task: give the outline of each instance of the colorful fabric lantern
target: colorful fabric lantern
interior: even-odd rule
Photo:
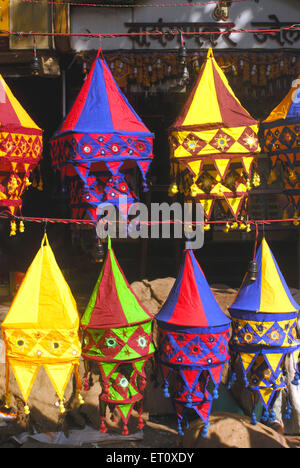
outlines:
[[[3,338],[6,346],[6,403],[9,407],[9,368],[11,368],[21,391],[25,404],[25,413],[30,413],[27,403],[31,390],[39,370],[43,366],[53,385],[59,399],[60,412],[64,413],[64,393],[73,370],[76,378],[78,399],[82,402],[80,392],[81,384],[78,369],[81,352],[81,347],[78,335],[79,323],[79,316],[74,298],[57,264],[45,233],[41,246],[29,268],[19,288],[7,315],[2,323]]]
[[[203,437],[207,431],[213,398],[218,398],[218,386],[221,381],[223,366],[229,360],[228,351],[228,343],[230,336],[230,320],[224,313],[219,306],[192,251],[185,250],[183,259],[178,276],[163,307],[156,316],[159,332],[158,357],[163,375],[165,396],[169,397],[172,393],[172,400],[178,419],[178,433],[183,434],[182,425],[187,411],[190,407],[199,415],[204,422]],[[173,389],[169,380],[175,377]]]
[[[297,366],[300,349],[300,343],[297,338],[296,325],[298,313],[300,307],[294,300],[291,294],[274,257],[265,239],[264,238],[254,260],[257,265],[257,276],[256,280],[250,278],[250,273],[246,274],[239,291],[229,311],[232,319],[232,338],[230,342],[231,356],[231,367],[229,384],[236,379],[238,361],[241,366],[245,385],[252,393],[253,406],[252,421],[256,425],[256,415],[255,411],[256,401],[255,395],[259,395],[261,401],[264,407],[263,421],[274,419],[273,405],[281,390],[287,391],[287,386],[285,381],[286,369],[286,358],[291,358],[296,372],[294,382],[299,379]],[[287,394],[287,417],[290,412],[290,404]]]
[[[42,131],[34,122],[15,97],[0,74],[0,91],[1,95],[0,104],[0,205],[1,209],[8,209],[11,214],[20,214],[22,203],[22,196],[24,192],[30,184],[29,179],[31,172],[37,165],[41,159],[43,147],[42,135]],[[13,223],[11,235],[16,233],[16,227]]]
[[[60,171],[63,183],[69,188],[72,212],[72,217],[77,219],[86,218],[94,220],[98,219],[97,206],[111,204],[117,207],[121,215],[126,218],[132,203],[139,200],[130,185],[134,182],[135,169],[139,167],[142,177],[144,186],[146,187],[146,176],[153,157],[152,149],[154,136],[143,123],[117,85],[105,60],[99,51],[88,75],[69,113],[51,140],[51,155],[54,168]]]
[[[171,177],[172,181],[171,192],[176,192],[176,188],[188,198],[192,197],[203,205],[205,216],[208,221],[213,216],[220,219],[236,219],[238,215],[247,216],[247,199],[250,188],[259,185],[259,177],[254,168],[255,157],[260,151],[258,136],[258,124],[242,106],[230,87],[224,73],[215,60],[211,48],[201,70],[197,81],[181,113],[169,130],[169,137],[171,152]]]
[[[143,393],[146,383],[145,365],[155,350],[152,340],[152,326],[153,318],[136,297],[129,285],[117,261],[109,239],[107,256],[85,312],[81,320],[81,324],[83,339],[82,355],[85,360],[86,367],[85,384],[88,390],[88,383],[89,363],[93,361],[99,365],[102,391],[99,397],[100,415],[101,420],[100,431],[106,433],[105,417],[107,408],[112,411],[117,408],[124,425],[122,435],[128,434],[127,424],[133,409],[137,407],[139,414],[139,429],[143,427],[142,413],[143,409]]]
[[[269,155],[270,159],[270,175],[268,183],[271,184],[279,180],[283,187],[283,192],[286,197],[286,203],[284,207],[284,218],[299,218],[300,182],[300,75],[283,100],[262,123],[263,151]]]

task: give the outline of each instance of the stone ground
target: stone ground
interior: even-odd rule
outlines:
[[[163,397],[161,386],[155,386],[151,379],[152,375],[150,365],[149,372],[149,380],[145,391],[144,404],[144,415],[145,425],[142,431],[137,430],[137,416],[134,412],[129,424],[129,436],[121,436],[121,427],[119,418],[113,423],[107,418],[109,430],[104,439],[95,443],[86,443],[80,447],[144,449],[209,448],[300,448],[300,434],[284,435],[280,429],[268,427],[260,423],[256,426],[250,425],[250,419],[242,414],[235,414],[220,412],[215,412],[211,417],[208,437],[204,439],[198,435],[202,425],[200,419],[195,418],[183,437],[179,437],[177,433],[177,422],[170,402]],[[18,410],[19,417],[17,421],[0,424],[0,448],[45,448],[70,447],[64,444],[56,445],[38,441],[28,437],[23,443],[18,443],[12,436],[18,436],[23,433],[31,434],[34,430],[40,433],[62,432],[67,436],[74,430],[83,431],[87,426],[97,431],[99,426],[98,405],[98,397],[100,390],[100,384],[96,382],[89,392],[82,392],[85,404],[80,407],[73,405],[62,421],[58,415],[58,410],[55,406],[55,393],[46,376],[41,370],[33,387],[30,399],[31,413],[29,418],[24,415],[22,400],[15,381],[11,375],[11,387],[13,395],[12,406]],[[174,282],[174,278],[163,278],[150,281],[146,280],[133,282],[132,288],[146,307],[155,315],[165,301]],[[212,285],[213,292],[224,312],[232,302],[237,290],[221,285]],[[0,323],[6,315],[12,299],[3,296],[0,300]],[[88,300],[88,296],[81,294],[74,294],[78,304],[79,311],[83,312]],[[0,398],[4,393],[5,379],[3,354],[0,365]],[[66,398],[72,401],[72,382],[66,390]],[[293,291],[296,296],[299,291]]]

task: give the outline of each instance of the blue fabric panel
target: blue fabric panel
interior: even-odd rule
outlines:
[[[194,272],[199,293],[202,302],[206,317],[209,327],[217,327],[222,326],[227,324],[227,327],[232,321],[225,314],[220,307],[216,300],[206,279],[196,259],[192,250],[190,252]]]
[[[255,312],[260,309],[261,295],[261,287],[262,265],[262,243],[258,250],[256,257],[256,261],[258,265],[258,273],[256,281],[252,282],[248,282],[248,274],[247,274],[235,300],[231,307],[229,308],[229,312],[233,315],[235,309]]]
[[[256,313],[252,311],[248,310],[244,310],[232,309],[230,307],[229,311],[232,317],[235,318],[249,321],[264,322],[272,322],[272,321],[276,322],[284,320],[288,320],[296,318],[298,314],[297,312],[269,314],[265,313]]]
[[[107,97],[107,93],[103,71],[100,61],[96,61],[94,72],[85,104],[76,125],[74,131],[81,132],[98,133],[99,131],[110,132],[114,130],[113,127],[109,105]]]
[[[206,328],[208,327],[189,327],[191,328],[179,326],[163,322],[157,319],[157,317],[158,313],[155,317],[158,323],[159,327],[165,330],[173,331],[178,333],[197,334],[201,335],[202,334],[208,334],[221,333],[229,329],[229,324],[225,324],[221,326]]]
[[[166,301],[161,309],[155,317],[157,321],[164,322],[168,322],[172,316],[177,303],[177,300],[179,295],[185,266],[186,252],[184,254],[184,259],[181,264],[180,269],[175,282],[172,288]]]

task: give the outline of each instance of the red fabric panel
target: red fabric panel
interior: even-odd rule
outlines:
[[[202,417],[205,422],[209,420],[208,419],[210,412],[211,403],[209,402],[205,402],[203,403],[198,405],[196,408],[199,414],[201,414]]]
[[[218,366],[210,368],[210,372],[216,384],[219,384],[221,380],[223,368],[223,366]]]
[[[89,327],[96,328],[102,328],[106,327],[111,328],[116,328],[129,325],[124,314],[120,301],[119,301],[112,268],[110,256],[108,254],[104,267],[103,275],[101,281],[92,315],[90,320]]]
[[[216,92],[219,99],[219,104],[223,122],[224,126],[229,128],[234,127],[255,125],[257,121],[251,117],[248,113],[238,102],[227,89],[215,67],[213,67],[214,78],[215,82]]]
[[[74,104],[66,118],[60,131],[61,132],[74,129],[79,118],[81,114],[86,101],[87,96],[90,88],[90,85],[93,75],[96,62],[95,60],[91,69],[84,83]]]
[[[208,324],[203,306],[198,290],[193,267],[190,255],[186,255],[185,267],[176,306],[172,315],[172,324],[183,325],[183,322],[186,327],[207,327]]]
[[[198,381],[199,375],[202,372],[198,370],[200,369],[192,370],[194,369],[184,369],[186,370],[181,370],[182,376],[183,374],[185,379],[188,386],[190,390],[197,379]]]
[[[112,119],[114,130],[119,131],[148,132],[148,130],[145,126],[134,114],[128,105],[124,100],[116,86],[109,69],[108,69],[106,64],[103,60],[103,67],[104,79],[106,86],[107,96]]]
[[[184,121],[189,110],[195,94],[198,88],[201,79],[205,69],[205,65],[203,64],[199,75],[197,81],[192,90],[186,101],[180,114],[177,118],[175,122],[171,125],[170,130],[173,128],[177,128],[181,126]],[[183,129],[187,128],[184,125]]]
[[[1,87],[2,99],[0,99],[0,123],[1,127],[9,124],[9,128],[12,127],[14,132],[21,128],[21,125],[18,117],[1,84],[0,85]]]

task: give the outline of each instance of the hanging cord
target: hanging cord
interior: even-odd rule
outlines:
[[[44,237],[47,233],[46,230],[47,232],[47,227],[48,219],[46,218],[44,218],[44,233],[43,231]]]
[[[253,261],[255,260],[257,248],[258,238],[258,223],[255,223],[255,242],[254,246]]]
[[[104,60],[105,60],[104,57],[101,47],[99,47],[96,57],[96,58],[100,58],[98,57],[101,56],[101,59]]]

